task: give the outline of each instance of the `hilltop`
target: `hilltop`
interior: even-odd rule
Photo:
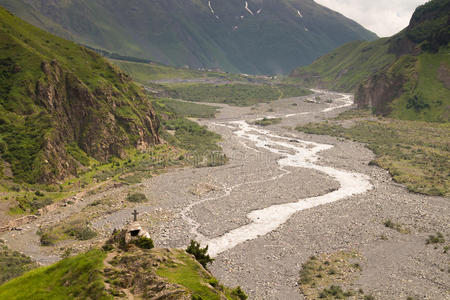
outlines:
[[[317,57],[344,43],[355,40],[376,40],[376,35],[349,19],[310,0],[284,0],[280,1],[262,0],[231,0],[227,1],[189,0],[184,1],[168,0],[144,1],[145,0],[125,1],[92,0],[88,1],[1,0],[0,4],[29,22],[48,31],[74,41],[96,48],[125,55],[147,59],[175,66],[187,65],[198,68],[219,68],[225,71],[255,74],[269,74],[286,73],[296,66],[309,64]]]
[[[220,284],[206,269],[206,264],[199,258],[198,253],[187,249],[192,254],[180,249],[170,249],[154,248],[152,239],[143,235],[133,237],[129,230],[142,229],[138,223],[133,223],[126,229],[114,232],[110,239],[100,248],[95,248],[79,255],[66,258],[52,265],[35,269],[7,282],[0,286],[0,299],[115,299],[122,298],[133,299],[137,297],[141,299],[190,299],[245,300],[248,296],[239,288],[231,289]]]
[[[394,36],[371,42],[358,41],[347,44],[318,59],[310,65],[294,70],[290,75],[290,79],[311,86],[348,92],[356,92],[356,102],[359,107],[372,107],[377,114],[387,115],[403,119],[445,122],[450,119],[450,49],[448,45],[450,38],[450,0],[433,0],[417,8],[413,15],[408,27]]]

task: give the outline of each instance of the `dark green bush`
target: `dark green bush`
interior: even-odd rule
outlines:
[[[127,201],[136,203],[140,203],[148,201],[147,197],[142,193],[132,193],[134,194],[129,194],[126,199],[127,199]]]
[[[213,287],[217,287],[219,284],[218,280],[216,278],[212,278],[207,282]]]
[[[204,247],[206,248],[201,248],[199,243],[193,240],[192,239],[190,245],[186,250],[186,252],[193,255],[200,264],[201,264],[205,269],[208,263],[212,263],[214,260],[207,254],[208,248],[208,246]]]
[[[319,298],[327,298],[331,296],[331,297],[339,299],[344,299],[344,298],[352,296],[352,293],[350,292],[344,292],[340,286],[332,285],[328,288],[325,288],[323,291],[319,293]]]
[[[82,241],[91,239],[97,236],[97,233],[90,228],[86,225],[79,225],[66,229],[64,232],[68,235],[75,238],[75,239],[80,240]]]
[[[239,285],[238,287],[237,287],[233,290],[232,291],[232,295],[235,296],[241,300],[246,300],[248,297],[245,293],[241,288]]]
[[[429,235],[429,237],[426,241],[426,244],[433,244],[444,243],[445,241],[445,239],[442,233],[439,232],[435,235]]]
[[[55,237],[48,233],[42,233],[40,237],[40,244],[43,246],[51,246],[55,244]]]
[[[152,239],[141,236],[137,239],[131,242],[134,244],[138,247],[142,249],[150,249],[154,248],[154,244]]]
[[[407,105],[407,109],[413,109],[417,112],[421,111],[425,109],[429,109],[430,107],[430,105],[425,101],[423,96],[419,94],[416,94],[409,97]]]

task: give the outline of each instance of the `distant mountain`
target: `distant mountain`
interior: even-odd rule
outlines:
[[[321,55],[347,42],[357,40],[373,40],[377,38],[375,34],[343,16],[310,0],[229,0],[225,1],[213,0],[77,0],[54,1],[42,0],[0,0],[0,4],[27,21],[48,31],[83,44],[121,54],[148,59],[175,66],[188,65],[192,67],[217,68],[234,72],[274,74],[279,73],[286,73],[295,67],[308,64]]]
[[[161,143],[158,135],[159,123],[149,101],[127,75],[120,71],[96,53],[76,44],[50,34],[19,19],[0,7],[0,165],[1,175],[6,164],[11,168],[15,180],[33,183],[53,183],[76,174],[92,161],[105,162],[112,156],[125,157],[127,148],[148,149],[151,145]]]
[[[316,60],[311,65],[294,70],[290,75],[291,79],[306,85],[341,91],[356,92],[356,101],[359,107],[372,107],[376,113],[405,119],[446,122],[450,120],[450,48],[448,44],[450,40],[450,0],[432,0],[416,9],[407,28],[390,38],[385,38],[372,42],[355,42],[349,43]]]

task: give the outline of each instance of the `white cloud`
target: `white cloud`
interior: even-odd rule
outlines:
[[[314,0],[318,3],[339,12],[349,18],[354,20],[363,26],[376,33],[381,37],[390,36],[402,30],[408,25],[411,17],[416,7],[427,2],[427,0],[343,0]]]

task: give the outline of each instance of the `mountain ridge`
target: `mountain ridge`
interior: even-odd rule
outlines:
[[[377,114],[394,116],[402,119],[447,122],[450,118],[450,92],[449,87],[450,67],[449,48],[448,44],[450,40],[450,0],[433,0],[417,8],[412,17],[409,26],[394,36],[371,42],[354,42],[346,44],[319,58],[309,66],[298,68],[291,72],[289,79],[306,85],[348,92],[356,92],[355,99],[359,107],[371,107]]]
[[[219,68],[231,72],[272,74],[289,72],[293,66],[308,64],[315,58],[348,41],[361,39],[372,40],[377,36],[353,21],[312,1],[286,0],[215,1],[197,0],[186,1],[172,0],[147,2],[138,0],[124,2],[107,0],[51,2],[46,1],[10,0],[1,0],[0,5],[4,5],[19,16],[51,32],[95,48],[104,49],[124,55],[139,57],[175,66],[189,65],[193,67],[210,68]]]

